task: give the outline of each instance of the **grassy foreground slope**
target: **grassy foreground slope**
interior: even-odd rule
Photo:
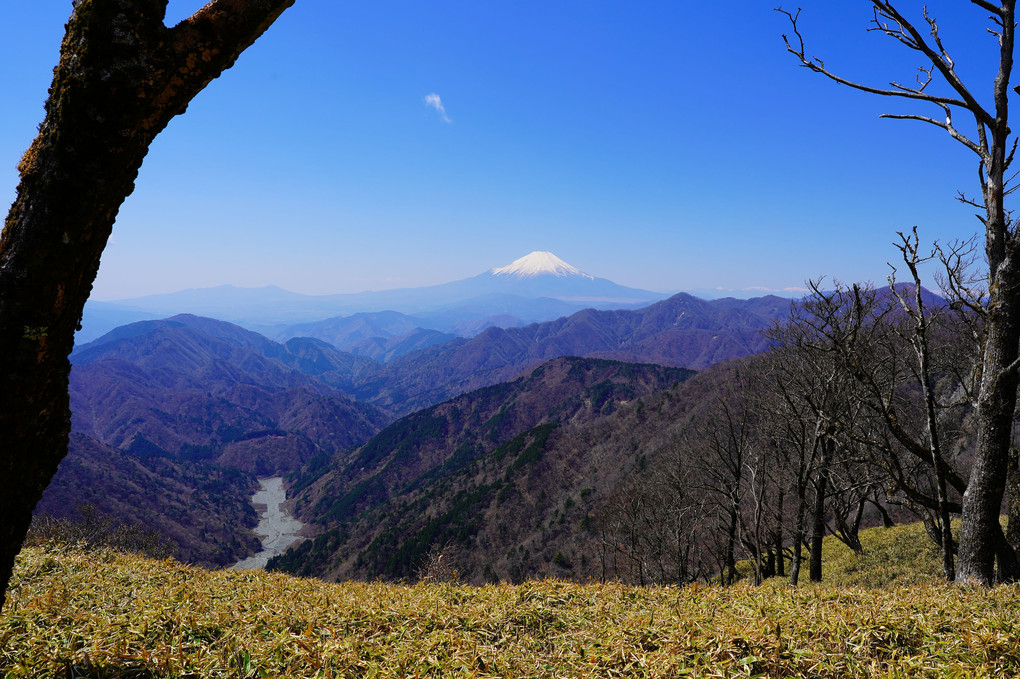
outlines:
[[[579,585],[550,580],[511,586],[462,587],[440,584],[406,586],[375,583],[330,583],[259,572],[212,571],[107,551],[87,553],[68,549],[26,549],[20,557],[7,606],[0,618],[0,675],[11,677],[663,677],[803,676],[808,677],[961,677],[1020,675],[1020,586],[1006,586],[987,591],[941,585],[925,574],[926,583],[872,588],[823,584],[791,590],[777,582],[761,587],[636,588],[611,584]]]

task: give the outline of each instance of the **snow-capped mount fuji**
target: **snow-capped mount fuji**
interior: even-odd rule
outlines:
[[[631,307],[663,299],[666,295],[623,286],[606,279],[593,276],[566,262],[551,252],[535,251],[504,266],[494,268],[475,277],[436,287],[470,291],[472,297],[488,295],[508,295],[532,299],[543,298],[604,309]]]
[[[291,293],[271,286],[263,288],[242,288],[223,286],[110,302],[88,302],[80,342],[96,338],[115,327],[106,318],[116,318],[121,323],[188,313],[232,322],[283,342],[299,323],[304,334],[319,337],[307,329],[308,323],[387,311],[413,316],[400,322],[424,329],[470,336],[493,324],[502,327],[552,320],[589,307],[600,309],[638,308],[665,298],[666,294],[626,287],[584,272],[550,252],[535,251],[504,266],[492,268],[473,277],[433,286],[335,295],[310,296]]]
[[[503,276],[521,278],[529,278],[544,275],[553,275],[559,277],[577,276],[594,281],[594,277],[567,263],[549,251],[535,251],[514,261],[507,266],[491,269],[490,273],[496,276]]]

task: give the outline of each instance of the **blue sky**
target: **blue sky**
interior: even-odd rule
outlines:
[[[94,288],[94,299],[112,299],[212,285],[277,286],[315,295],[425,285],[468,277],[536,250],[550,250],[578,268],[622,284],[660,291],[792,287],[820,274],[846,281],[885,281],[896,231],[918,226],[925,240],[969,237],[980,227],[971,209],[953,200],[957,190],[976,193],[976,160],[939,130],[917,123],[878,120],[881,112],[938,112],[852,92],[798,67],[781,42],[788,26],[773,2],[697,3],[677,1],[431,2],[300,0],[230,70],[210,85],[154,143],[133,193],[121,212]],[[0,14],[0,191],[7,206],[18,182],[14,166],[35,135],[70,1],[6,0]],[[911,81],[919,61],[866,28],[870,14],[866,0],[799,0],[808,49],[834,70],[880,84],[892,79]],[[982,12],[958,0],[928,2],[948,47],[982,99],[990,95],[996,44],[983,30]],[[204,5],[203,0],[170,1],[168,23]],[[915,18],[922,3],[903,0]],[[428,104],[438,95],[446,114]]]

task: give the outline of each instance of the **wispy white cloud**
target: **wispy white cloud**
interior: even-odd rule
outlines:
[[[715,286],[717,287],[705,289],[705,292],[709,292],[715,296],[730,296],[740,298],[746,298],[750,296],[775,295],[786,297],[801,297],[808,294],[810,290],[806,288],[797,286],[791,286],[779,288],[764,286],[751,286],[740,288],[729,288],[722,286]],[[698,294],[697,290],[692,294]]]
[[[433,108],[440,114],[442,120],[447,123],[452,123],[452,121],[449,117],[439,95],[435,93],[430,93],[423,99],[426,106]]]
[[[780,288],[773,288],[765,286],[750,286],[743,289],[743,291],[768,293],[799,294],[806,294],[811,291],[805,287],[791,286]]]

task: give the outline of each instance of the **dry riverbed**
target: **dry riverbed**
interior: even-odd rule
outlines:
[[[291,516],[283,506],[286,499],[286,490],[283,485],[283,477],[273,477],[259,480],[261,489],[252,496],[252,502],[260,513],[260,520],[254,531],[261,540],[263,549],[254,555],[238,562],[230,568],[234,570],[245,570],[264,569],[269,559],[284,552],[289,546],[302,539],[299,533],[304,524]]]

